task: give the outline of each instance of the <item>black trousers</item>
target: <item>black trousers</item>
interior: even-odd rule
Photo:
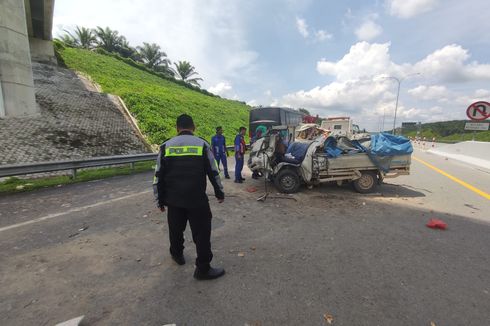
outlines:
[[[209,204],[206,202],[198,207],[188,208],[169,206],[167,215],[169,228],[170,252],[173,256],[182,256],[184,248],[184,233],[188,220],[190,225],[193,240],[196,246],[197,256],[195,264],[198,269],[203,272],[207,272],[210,267],[210,263],[213,257],[210,240],[211,232],[211,223],[212,215]]]

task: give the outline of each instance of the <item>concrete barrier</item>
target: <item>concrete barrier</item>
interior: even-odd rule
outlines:
[[[490,142],[466,141],[460,143],[445,145],[435,148],[428,150],[428,152],[456,160],[476,166],[481,167],[485,169],[490,170]]]

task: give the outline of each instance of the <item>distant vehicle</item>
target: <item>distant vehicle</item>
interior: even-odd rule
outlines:
[[[346,136],[350,138],[354,135],[361,133],[358,125],[354,124],[350,117],[331,117],[322,121],[321,128],[331,131],[332,135],[341,136]]]
[[[316,123],[319,118],[318,116],[314,116],[306,115],[304,116],[303,117],[303,123],[305,124],[309,124]]]
[[[296,127],[302,123],[303,114],[300,112],[289,108],[271,107],[266,107],[262,108],[255,108],[250,111],[249,130],[249,134],[251,139],[255,137],[256,130],[261,126],[266,130],[270,130],[274,126],[284,126],[284,133],[287,134],[288,142],[292,140],[295,134]]]

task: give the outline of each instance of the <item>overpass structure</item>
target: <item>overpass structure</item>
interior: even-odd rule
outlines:
[[[54,0],[0,0],[0,118],[9,117],[34,115],[39,114],[39,109],[36,103],[31,60],[56,63],[52,41],[52,31],[54,4]]]

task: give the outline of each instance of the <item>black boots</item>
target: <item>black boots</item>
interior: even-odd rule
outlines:
[[[185,259],[183,255],[179,256],[175,256],[171,255],[172,259],[179,265],[184,265],[185,263]]]
[[[224,275],[226,271],[222,268],[216,268],[210,267],[210,269],[206,272],[201,272],[197,267],[195,270],[194,274],[194,278],[198,280],[210,280],[218,278]]]

